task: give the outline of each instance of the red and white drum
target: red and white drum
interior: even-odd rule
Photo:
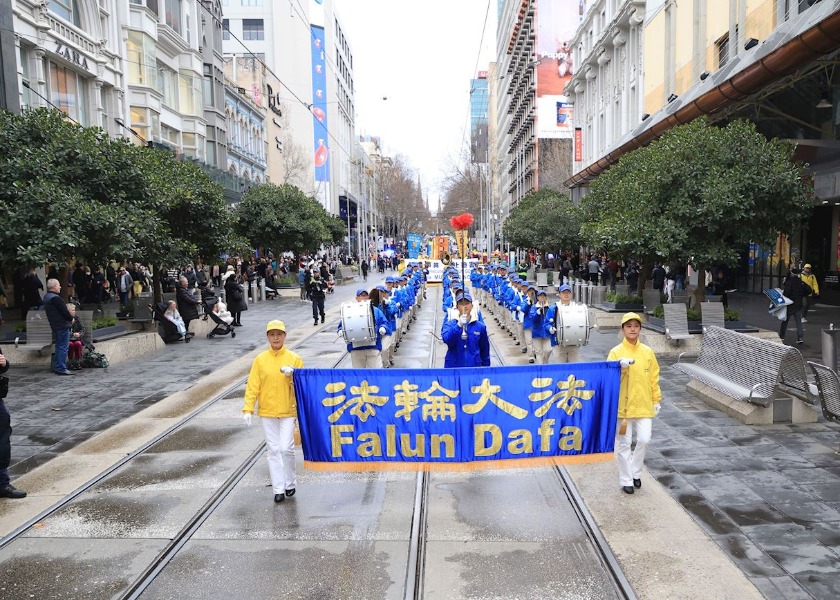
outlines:
[[[376,345],[376,335],[375,324],[369,301],[355,302],[344,303],[341,307],[341,313],[342,333],[346,342],[355,348],[357,348]]]
[[[556,335],[558,346],[582,346],[587,344],[591,327],[588,306],[581,304],[571,304],[567,306],[558,304],[556,308]]]

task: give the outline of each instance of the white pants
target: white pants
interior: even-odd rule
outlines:
[[[390,368],[390,359],[393,355],[393,344],[392,335],[382,336],[381,366],[384,368]]]
[[[619,470],[620,486],[633,486],[633,479],[640,479],[647,448],[651,440],[653,418],[628,418],[625,436],[618,433],[621,421],[621,417],[619,417],[617,427],[615,442],[615,453]],[[631,445],[635,429],[636,443],[635,449],[631,451]]]
[[[560,345],[554,347],[552,354],[555,359],[554,362],[559,364],[579,362],[579,346],[558,346]]]
[[[532,339],[535,357],[535,362],[538,364],[548,364],[552,352],[551,341],[549,337],[534,337]]]
[[[382,368],[383,366],[381,351],[374,349],[354,350],[350,352],[351,363],[353,368]]]
[[[296,488],[296,472],[294,435],[295,417],[270,418],[266,417],[261,417],[268,453],[268,465],[274,494],[283,494],[285,490]]]

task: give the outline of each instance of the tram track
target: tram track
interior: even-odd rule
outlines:
[[[96,487],[143,455],[151,448],[175,435],[217,403],[226,398],[247,383],[248,376],[243,376],[225,387],[175,423],[140,446],[84,484],[63,497],[63,498],[0,539],[0,551],[13,543],[30,530],[70,505],[84,493],[95,491]],[[210,496],[206,502],[192,515],[178,532],[165,546],[156,557],[118,597],[122,599],[138,598],[154,579],[172,560],[198,529],[259,460],[265,451],[266,444],[262,440],[247,457]],[[325,328],[321,326],[290,346],[293,350],[303,345]],[[346,348],[330,367],[335,369],[349,357]]]
[[[464,551],[459,548],[469,548],[472,553],[480,553],[482,544],[489,548],[491,553],[504,552],[483,539],[472,539],[468,537],[463,540],[464,546],[459,546],[456,554],[441,554],[441,549],[449,538],[441,536],[447,525],[440,520],[449,508],[442,505],[464,502],[457,494],[461,494],[470,499],[489,497],[485,491],[495,489],[498,484],[496,478],[515,482],[516,486],[546,494],[550,502],[545,505],[536,504],[537,509],[533,510],[534,502],[523,501],[523,496],[510,498],[511,506],[504,515],[491,511],[482,511],[480,507],[475,509],[477,517],[489,531],[498,531],[501,538],[511,534],[510,524],[503,520],[519,513],[536,512],[549,515],[545,528],[551,529],[562,517],[550,503],[561,497],[571,506],[571,511],[565,509],[566,513],[575,515],[585,533],[580,539],[585,538],[593,554],[597,556],[598,568],[611,580],[616,598],[632,599],[636,597],[593,519],[562,465],[553,468],[539,469],[533,474],[515,471],[501,471],[501,476],[489,471],[452,475],[426,469],[417,472],[412,484],[413,492],[406,488],[405,501],[412,499],[411,508],[406,507],[401,518],[402,527],[409,525],[405,556],[399,570],[405,569],[403,586],[396,580],[387,597],[398,597],[398,588],[403,587],[401,596],[406,599],[440,596],[441,584],[441,565],[445,564],[447,570],[452,569],[455,574],[446,576],[457,580],[465,576],[457,574],[459,558]],[[226,479],[212,488],[207,487],[208,492],[201,506],[179,520],[178,529],[156,552],[154,558],[138,564],[142,570],[124,579],[118,591],[112,597],[124,599],[144,597],[145,591],[149,597],[158,597],[164,588],[172,594],[170,586],[178,577],[162,575],[171,571],[168,567],[182,554],[190,555],[185,549],[198,532],[217,511],[223,513],[219,508],[228,500],[235,505],[237,500],[232,495],[262,457],[266,445],[262,442],[251,447],[246,446],[238,456],[248,455],[221,474]],[[10,544],[38,523],[48,520],[53,515],[69,505],[86,491],[94,491],[97,484],[106,481],[109,477],[154,446],[174,435],[219,401],[230,398],[246,383],[247,377],[243,377],[230,384],[178,422],[108,469],[60,501],[5,538],[0,543],[0,549]],[[360,476],[359,481],[367,480],[369,485],[374,482],[383,487],[380,510],[387,514],[389,506],[392,512],[396,505],[385,497],[384,492],[390,481],[397,481],[397,487],[389,489],[398,490],[401,480],[407,487],[412,480],[398,477],[392,478],[386,471],[381,474]],[[431,288],[423,308],[425,324],[431,321],[431,334],[435,335],[439,329],[440,317],[440,288]],[[413,340],[416,336],[425,334],[425,328],[417,323],[408,336],[403,338],[398,361],[402,358],[404,353],[410,353],[403,360],[412,365],[410,356]],[[499,336],[490,336],[493,364],[505,364],[505,355],[494,338]],[[327,327],[321,326],[289,348],[296,349],[316,339],[317,334],[324,335]],[[435,367],[442,348],[436,343],[431,343],[427,366]],[[365,578],[363,572],[354,570],[352,577],[342,578],[342,585],[353,586],[355,581]],[[353,554],[343,555],[339,553],[332,556],[357,566],[363,565],[368,569],[366,562],[355,562]],[[526,576],[537,578],[542,576],[535,565],[525,562]],[[349,358],[343,347],[340,356],[330,361],[334,370]],[[331,594],[311,597],[386,597],[376,595],[361,595],[357,593],[344,596]],[[546,597],[533,594],[518,594],[516,590],[510,589],[510,596],[529,597]],[[461,523],[462,530],[469,532],[474,525],[468,518],[467,524]],[[276,514],[281,517],[293,518],[294,512],[287,514],[285,509]],[[211,534],[197,537],[205,543],[215,537]],[[272,539],[283,540],[298,539],[296,535],[291,537],[282,535]],[[455,588],[446,588],[447,597],[455,597]],[[453,513],[458,519],[464,515],[456,506]],[[544,536],[537,532],[533,538],[551,539],[551,535]],[[460,510],[473,511],[468,500],[466,506],[462,506]],[[369,494],[371,487],[364,496],[369,500],[378,496]],[[363,530],[371,525],[365,525],[366,521],[361,520],[359,527]],[[322,519],[328,514],[322,510],[316,513]],[[302,556],[306,556],[305,545],[299,548]],[[305,585],[301,579],[294,580],[294,585]],[[527,539],[529,535],[525,534],[511,539]],[[338,492],[337,497],[346,499],[346,493]],[[487,327],[495,327],[491,316]],[[321,573],[326,575],[325,566],[320,566]],[[526,541],[532,545],[539,546],[539,542]],[[260,539],[249,538],[245,530],[243,539]],[[464,596],[475,596],[475,593],[465,593]],[[455,493],[448,495],[453,488],[457,488]],[[539,532],[541,526],[537,524],[535,531]],[[577,537],[572,545],[578,547]],[[374,517],[369,523],[378,522]],[[364,548],[367,544],[361,543],[359,547]],[[149,589],[154,583],[157,589]],[[327,479],[325,484],[333,487]],[[462,543],[461,539],[456,536],[457,542]],[[293,501],[289,508],[296,507]],[[425,311],[432,310],[431,316]],[[310,501],[318,503],[313,497]],[[449,501],[450,496],[455,502]],[[347,514],[352,514],[351,508]],[[550,553],[546,558],[552,558]],[[396,493],[395,498],[401,497]]]

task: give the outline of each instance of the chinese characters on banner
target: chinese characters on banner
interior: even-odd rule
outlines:
[[[294,377],[299,423],[305,460],[311,463],[368,463],[375,462],[458,463],[529,458],[546,458],[600,460],[611,458],[615,433],[620,373],[618,361],[574,364],[456,369],[399,369],[379,370],[353,369],[299,369]]]

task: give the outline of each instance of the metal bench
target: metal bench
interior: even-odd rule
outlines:
[[[824,419],[840,424],[840,379],[835,371],[828,367],[814,362],[809,361],[808,363],[815,376],[816,385]],[[840,447],[837,452],[840,453]]]
[[[709,327],[714,326],[722,328],[725,328],[725,319],[724,308],[722,304],[718,302],[703,302],[701,305],[702,323],[704,331]]]
[[[19,345],[19,339],[15,338],[15,347],[24,350],[38,352],[39,355],[46,356],[52,355],[54,348],[53,334],[45,311],[41,310],[31,310],[27,313],[26,322],[26,343],[22,346]]]
[[[682,362],[683,354],[673,368],[734,399],[753,403],[767,408],[784,388],[796,389],[802,393],[805,400],[813,403],[816,399],[808,387],[804,361],[801,355],[795,348],[711,325],[704,334],[700,354],[694,363]]]
[[[679,343],[680,340],[691,339],[691,335],[688,328],[687,309],[685,304],[667,304],[663,304],[665,325],[665,333],[666,339]]]

